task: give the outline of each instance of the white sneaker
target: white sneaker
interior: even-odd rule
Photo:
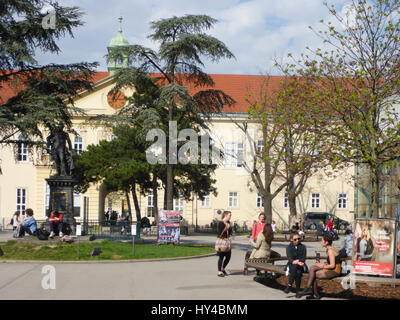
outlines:
[[[51,232],[49,236],[49,238],[54,238],[54,232]]]
[[[59,236],[60,238],[64,236],[62,232],[59,232]]]

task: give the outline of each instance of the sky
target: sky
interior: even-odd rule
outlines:
[[[62,6],[78,6],[85,14],[83,18],[84,25],[74,29],[74,38],[67,36],[58,42],[61,52],[57,55],[39,52],[35,55],[40,64],[57,63],[92,62],[96,61],[100,64],[97,71],[107,71],[107,64],[105,58],[108,43],[117,33],[119,25],[118,17],[123,16],[122,28],[124,37],[129,40],[130,44],[139,44],[153,49],[157,49],[157,44],[150,41],[147,37],[150,33],[150,22],[175,16],[182,16],[188,14],[206,14],[218,20],[209,33],[224,43],[234,55],[236,59],[222,60],[217,63],[206,62],[204,69],[207,73],[216,74],[243,74],[248,75],[271,74],[279,74],[278,70],[274,68],[274,59],[286,61],[288,53],[298,56],[302,52],[307,52],[306,47],[316,48],[324,46],[321,39],[308,27],[312,26],[317,30],[322,30],[321,19],[326,21],[330,19],[329,11],[323,4],[324,0],[110,0],[106,1],[92,0],[58,0]],[[340,12],[351,0],[328,0],[328,4],[333,4]]]

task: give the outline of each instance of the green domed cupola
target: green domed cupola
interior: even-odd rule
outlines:
[[[109,55],[113,50],[114,48],[122,46],[128,46],[130,45],[128,40],[122,35],[122,17],[120,17],[119,20],[119,28],[117,36],[111,39],[111,40],[108,47],[107,48]],[[120,55],[122,56],[112,58],[108,63],[108,69],[110,73],[110,75],[114,75],[118,70],[118,69],[127,68],[128,66],[128,56],[126,55]]]

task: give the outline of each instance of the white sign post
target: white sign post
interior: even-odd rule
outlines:
[[[76,226],[76,233],[78,240],[78,261],[80,258],[80,237],[82,233],[82,226],[78,224]]]
[[[137,231],[136,233],[137,227],[136,229],[137,225],[136,224],[132,224],[131,227],[132,243],[132,256],[134,256],[134,241]]]

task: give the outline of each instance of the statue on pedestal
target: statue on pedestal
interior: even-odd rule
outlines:
[[[74,169],[74,165],[72,156],[73,152],[71,140],[70,139],[68,133],[64,132],[64,126],[61,122],[61,124],[54,126],[50,128],[50,136],[47,137],[47,147],[51,158],[55,163],[57,172],[57,176],[71,176]],[[68,147],[65,145],[68,144]]]

